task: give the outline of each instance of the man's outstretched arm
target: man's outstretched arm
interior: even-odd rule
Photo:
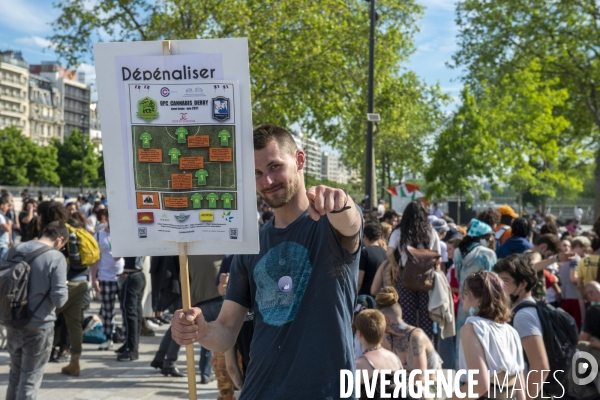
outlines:
[[[198,308],[192,308],[185,314],[182,309],[176,311],[171,323],[173,339],[180,345],[185,345],[197,342],[209,350],[223,352],[232,347],[235,343],[240,330],[248,311],[248,309],[230,300],[225,300],[217,320],[209,323],[205,321],[202,311]]]

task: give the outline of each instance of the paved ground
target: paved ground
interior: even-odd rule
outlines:
[[[38,399],[59,400],[73,399],[82,400],[111,399],[117,400],[124,399],[188,399],[187,378],[164,377],[159,371],[150,367],[150,363],[159,344],[163,334],[166,330],[166,325],[158,329],[155,337],[141,337],[140,352],[139,360],[132,362],[117,362],[114,351],[99,351],[97,344],[84,344],[81,362],[82,371],[80,376],[76,378],[67,376],[60,373],[61,368],[67,364],[48,363]],[[0,399],[5,399],[9,368],[9,358],[6,350],[0,350]],[[216,380],[206,385],[197,385],[198,399],[217,399]],[[181,348],[178,367],[185,372],[185,349]],[[94,302],[88,315],[99,310],[99,302]],[[199,360],[199,346],[196,345],[196,359]],[[197,381],[200,381],[196,362]],[[121,325],[120,315],[117,324]]]

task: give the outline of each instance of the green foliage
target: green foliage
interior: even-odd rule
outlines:
[[[0,175],[0,184],[11,185],[24,185],[28,183],[27,174],[27,167],[28,163],[31,158],[31,153],[34,143],[30,140],[22,135],[20,131],[14,127],[8,127],[0,131],[0,156],[2,172]]]
[[[436,141],[436,145],[431,154],[431,161],[425,175],[428,184],[426,193],[427,197],[450,195],[471,196],[469,192],[481,188],[477,178],[487,177],[491,179],[496,158],[494,155],[495,137],[486,131],[484,117],[474,96],[466,86],[461,93],[462,104],[449,120]]]
[[[573,157],[592,162],[579,152],[582,147],[596,153],[596,160],[600,160],[600,86],[600,52],[597,47],[600,42],[600,14],[597,1],[500,0],[482,2],[478,0],[460,0],[457,5],[457,23],[460,29],[459,38],[459,50],[454,58],[455,64],[468,72],[465,79],[478,94],[488,86],[501,86],[506,77],[517,77],[537,63],[538,67],[535,73],[540,78],[536,88],[542,99],[529,99],[530,106],[541,101],[553,109],[551,114],[545,110],[539,110],[548,118],[546,129],[550,129],[550,141],[544,144],[542,151],[553,160],[553,168],[565,170],[568,179],[577,174],[577,168],[573,169]],[[522,186],[532,185],[532,192],[551,197],[554,189],[547,193],[531,179],[554,186],[560,183],[559,173],[552,171],[539,179],[533,176],[546,166],[538,161],[529,166],[522,164],[521,181],[513,182]],[[596,161],[595,199],[596,212],[600,212],[600,163]],[[563,182],[574,191],[582,190],[581,182]],[[561,156],[553,146],[569,148]],[[551,92],[559,96],[554,103],[551,98]],[[578,139],[582,144],[576,145]]]
[[[56,148],[59,165],[57,171],[62,185],[67,186],[76,187],[81,185],[82,141],[82,134],[78,130],[74,129],[71,135],[65,138],[63,145],[56,139],[52,141],[52,146]],[[100,164],[99,156],[95,153],[95,146],[89,139],[89,137],[84,135],[85,148],[84,165],[84,185],[89,186],[98,178],[98,171]]]
[[[542,75],[542,68],[538,60],[533,60],[527,68],[505,75],[498,85],[490,85],[484,86],[480,97],[487,130],[496,136],[498,147],[496,151],[499,164],[493,174],[507,183],[518,193],[528,192],[533,195],[545,197],[555,197],[558,190],[568,190],[575,194],[582,190],[583,174],[575,172],[591,161],[591,154],[577,136],[571,134],[571,123],[557,111],[564,107],[568,97],[568,91],[560,87],[558,78],[544,79]]]
[[[103,153],[102,151],[98,156],[99,165],[98,168],[98,174],[97,178],[93,184],[93,186],[100,187],[106,187],[105,168]]]
[[[73,66],[91,55],[92,43],[101,37],[113,41],[248,37],[254,124],[271,123],[283,126],[297,125],[304,133],[318,137],[341,151],[347,166],[364,168],[366,127],[369,19],[369,3],[362,0],[283,1],[267,0],[167,0],[159,2],[148,0],[97,0],[90,2],[75,0],[60,0],[55,5],[60,14],[53,23],[54,35],[50,37],[60,57]],[[414,50],[412,38],[423,9],[416,1],[377,0],[379,19],[377,25],[375,59],[375,110],[383,116],[375,139],[376,159],[387,160],[379,171],[401,177],[403,173],[422,171],[424,143],[439,125],[441,113],[439,109],[445,98],[437,86],[429,87],[412,73],[403,71],[400,66]]]
[[[479,192],[479,200],[483,202],[487,202],[491,200],[491,193],[487,191],[483,191],[483,190]]]
[[[0,166],[2,173],[0,173],[0,184],[7,185],[26,185],[30,183],[42,183],[59,184],[58,176],[55,171],[57,166],[56,153],[51,149],[39,146],[34,143],[28,138],[22,135],[20,130],[14,127],[8,127],[0,131]]]

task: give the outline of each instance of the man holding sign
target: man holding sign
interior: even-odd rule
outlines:
[[[358,262],[360,255],[361,215],[353,201],[343,190],[320,186],[305,189],[303,170],[306,160],[304,152],[298,149],[290,133],[274,125],[261,125],[254,130],[255,174],[257,190],[266,203],[274,209],[275,217],[260,229],[260,254],[234,256],[227,295],[217,321],[207,323],[199,308],[194,308],[185,313],[179,309],[172,321],[173,337],[181,345],[197,342],[214,351],[224,351],[233,346],[249,308],[254,312],[255,330],[251,348],[251,354],[241,399],[308,399],[338,398],[340,391],[339,370],[344,369],[354,370],[353,347],[351,325],[357,294]],[[329,355],[315,363],[313,355],[325,352]]]

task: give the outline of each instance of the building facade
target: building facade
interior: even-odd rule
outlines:
[[[11,126],[14,126],[21,130],[25,135],[29,135],[29,123],[28,119],[29,111],[28,91],[29,81],[29,64],[24,61],[20,52],[8,51],[0,52],[0,129]]]
[[[63,142],[64,138],[64,113],[61,93],[50,79],[31,73],[29,81],[29,106],[30,110],[29,117],[29,136],[34,143],[42,145],[48,145],[53,137]]]
[[[43,77],[50,79],[62,96],[62,102],[64,109],[64,137],[70,136],[73,130],[77,129],[85,135],[89,134],[90,126],[90,118],[91,88],[83,83],[77,81],[77,76],[75,72],[61,67],[57,64],[53,62],[46,62],[44,63],[30,66],[31,73],[37,74]]]
[[[314,177],[320,180],[322,179],[321,169],[322,165],[321,157],[322,158],[321,146],[320,142],[305,135],[302,138],[302,148],[306,156],[305,169],[305,173],[310,176]]]
[[[334,182],[339,182],[340,174],[340,162],[339,157],[336,156],[327,152],[322,152],[322,166],[321,170],[322,178]]]

